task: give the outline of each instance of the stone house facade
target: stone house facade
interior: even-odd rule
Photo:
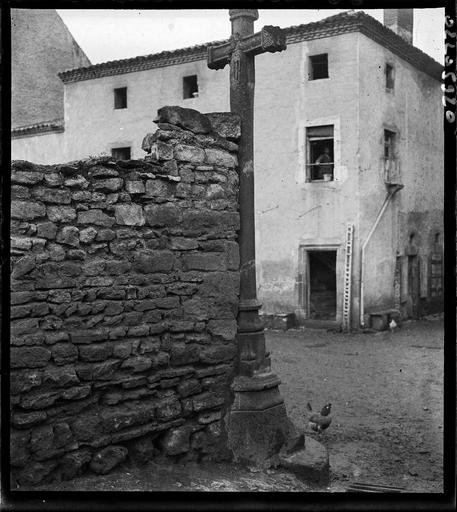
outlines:
[[[389,315],[416,316],[440,307],[443,287],[443,129],[440,85],[442,66],[411,44],[412,11],[386,10],[385,26],[364,13],[347,12],[313,23],[287,28],[287,51],[256,57],[255,133],[257,282],[264,315],[294,315],[300,322],[358,326],[374,324],[380,319],[384,328]],[[203,112],[229,111],[229,70],[212,71],[206,66],[207,44],[178,50],[75,69],[59,74],[65,86],[65,127],[62,133],[51,131],[37,135],[13,131],[12,156],[41,163],[57,163],[105,153],[124,158],[142,158],[141,141],[159,107],[176,104]]]

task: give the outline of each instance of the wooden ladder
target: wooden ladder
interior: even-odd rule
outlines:
[[[344,270],[344,281],[343,304],[343,319],[342,326],[344,331],[348,331],[350,328],[350,320],[351,298],[351,280],[352,266],[353,232],[354,229],[353,224],[348,224],[346,232],[345,263]]]

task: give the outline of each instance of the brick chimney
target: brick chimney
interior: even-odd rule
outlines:
[[[412,45],[413,39],[413,9],[384,9],[384,25],[388,28],[392,30]]]

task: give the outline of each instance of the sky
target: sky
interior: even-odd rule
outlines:
[[[93,64],[171,50],[227,38],[230,36],[230,23],[227,9],[182,9],[170,10],[162,9],[140,10],[59,9],[57,11],[80,46]],[[444,63],[444,9],[414,9],[413,44],[440,63]],[[333,9],[308,10],[304,9],[259,9],[259,18],[255,23],[255,31],[260,30],[263,25],[276,25],[283,28],[316,21],[343,12],[343,10]],[[383,10],[363,10],[379,21],[383,22]]]

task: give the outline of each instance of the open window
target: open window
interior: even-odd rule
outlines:
[[[324,54],[315,55],[309,57],[309,80],[314,80],[327,78],[329,77],[328,70],[328,54],[326,53]]]
[[[112,148],[111,152],[114,159],[119,160],[130,160],[131,158],[131,148],[129,147],[119,147],[117,148]]]
[[[326,125],[322,126],[310,127],[306,129],[307,160],[306,169],[306,181],[330,181],[334,180],[334,125]]]
[[[189,76],[183,77],[183,99],[186,99],[198,97],[198,82],[197,75],[193,75]]]
[[[114,109],[126,109],[127,107],[127,87],[122,87],[124,88],[118,88],[114,89]]]

